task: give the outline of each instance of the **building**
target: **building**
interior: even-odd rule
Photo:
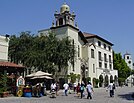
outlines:
[[[91,79],[91,82],[94,83],[93,80],[96,79],[101,79],[103,83],[99,85],[101,86],[105,84],[107,86],[110,81],[111,80],[115,80],[115,82],[117,82],[118,76],[118,71],[113,69],[113,52],[112,48],[113,44],[110,42],[97,35],[89,33],[81,32],[76,22],[75,23],[75,18],[76,16],[74,12],[71,13],[70,11],[70,7],[65,3],[61,6],[60,11],[61,12],[56,11],[54,15],[55,17],[55,23],[53,20],[52,25],[52,27],[48,29],[39,30],[38,33],[40,35],[48,35],[49,32],[53,32],[60,38],[67,37],[67,36],[71,38],[74,42],[76,49],[77,53],[76,60],[74,66],[74,67],[70,64],[69,64],[67,73],[70,74],[70,73],[79,74],[81,75],[81,80],[83,80],[88,77],[92,78]],[[63,76],[59,75],[60,79],[61,78],[65,77]],[[63,73],[61,74],[63,75]]]
[[[8,61],[8,52],[9,40],[8,35],[4,36],[1,36],[0,34],[0,61]]]
[[[132,71],[134,68],[133,67],[133,63],[131,54],[127,53],[125,54],[124,55],[124,59],[127,64],[127,65]]]
[[[9,35],[1,36],[0,34],[0,73],[8,73],[6,74],[10,75],[14,73],[17,74],[21,75],[19,74],[24,74],[24,71],[25,67],[21,65],[18,65],[14,63],[9,62],[8,59],[8,55],[9,41]]]
[[[124,59],[127,64],[128,67],[132,70],[134,70],[133,64],[132,57],[130,53],[126,52],[124,55]],[[131,73],[130,71],[130,76],[126,79],[126,84],[127,82],[128,86],[130,86],[134,85],[134,75],[131,74]]]

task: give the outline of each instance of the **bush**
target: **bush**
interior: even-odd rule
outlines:
[[[6,92],[8,88],[7,85],[7,75],[0,74],[0,93]]]

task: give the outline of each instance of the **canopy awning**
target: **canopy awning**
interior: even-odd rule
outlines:
[[[54,79],[52,77],[46,76],[39,76],[35,77],[30,78],[32,79]]]
[[[25,77],[31,77],[44,76],[52,76],[52,74],[40,71],[38,71],[36,72],[28,75]]]
[[[5,62],[1,61],[0,63],[0,67],[9,67],[22,68],[26,68],[24,66],[20,65],[10,62]]]

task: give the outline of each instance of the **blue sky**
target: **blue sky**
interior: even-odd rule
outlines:
[[[65,1],[70,7],[71,12],[75,12],[76,16],[76,20],[78,24],[79,29],[83,32],[87,32],[91,33],[96,34],[113,43],[114,44],[113,49],[117,52],[121,52],[122,54],[126,53],[126,51],[131,54],[134,59],[134,46],[132,46],[134,37],[134,0],[0,0],[0,34],[2,35],[7,34],[11,35],[14,34],[18,35],[20,32],[25,31],[30,31],[33,33],[37,33],[38,30],[50,28],[53,20],[54,20],[54,16],[55,10],[60,11],[60,7],[64,2]]]

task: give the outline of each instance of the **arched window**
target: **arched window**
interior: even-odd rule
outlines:
[[[60,18],[59,21],[59,25],[63,25],[63,18]]]

